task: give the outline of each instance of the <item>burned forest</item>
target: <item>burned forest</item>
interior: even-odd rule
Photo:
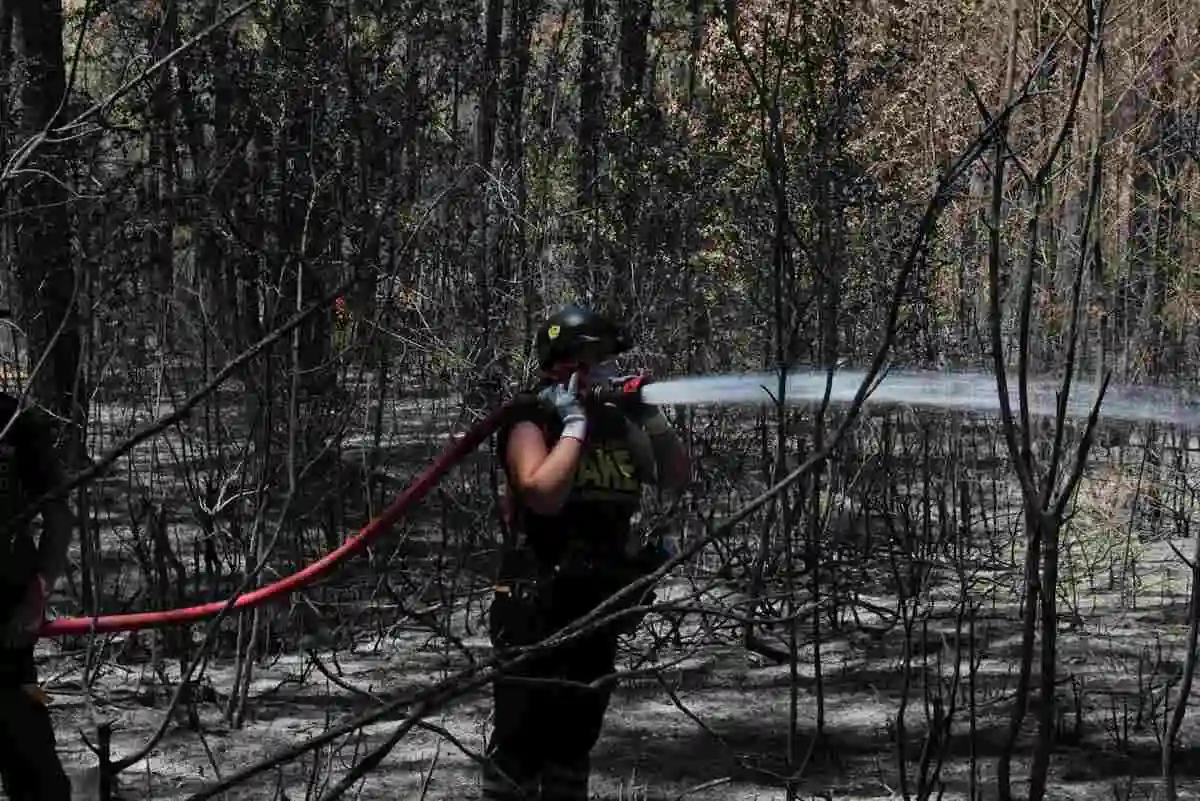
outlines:
[[[1200,370],[1200,3],[1195,0],[473,0],[0,0],[0,389],[52,422],[65,479],[21,518],[39,532],[38,504],[66,498],[76,521],[67,566],[49,595],[36,666],[75,799],[477,799],[493,721],[489,682],[521,659],[579,637],[628,607],[604,606],[515,658],[491,647],[488,618],[510,494],[494,429],[497,413],[535,381],[534,334],[551,310],[578,301],[618,314],[636,340],[621,364],[670,379],[767,373],[781,377],[764,403],[672,402],[662,407],[692,461],[681,491],[646,490],[635,523],[639,536],[671,544],[672,559],[638,585],[656,594],[619,645],[612,700],[593,757],[592,796],[610,801],[1183,799],[1200,795],[1200,728],[1192,699],[1200,642],[1200,432],[1147,395],[1135,420],[1106,415],[1104,394],[1145,385],[1190,393]],[[997,386],[995,403],[872,403],[871,391],[895,369],[982,375]],[[841,369],[867,376],[853,398],[789,398],[785,374],[808,370],[818,385]],[[1067,414],[1066,394],[1089,401],[1086,414]],[[1034,409],[1031,386],[1054,388]]]

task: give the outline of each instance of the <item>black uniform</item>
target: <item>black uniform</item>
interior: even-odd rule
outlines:
[[[0,442],[0,626],[5,627],[0,633],[0,779],[10,801],[70,801],[70,786],[56,752],[56,743],[48,711],[39,696],[34,655],[35,635],[12,637],[11,624],[38,573],[38,552],[30,532],[11,525],[28,504],[52,488],[55,472],[52,465],[54,443],[49,426],[28,411],[20,415]],[[0,392],[0,430],[18,411],[17,399]]]
[[[624,414],[609,406],[589,413],[587,440],[567,502],[556,516],[542,516],[523,506],[510,477],[514,527],[520,539],[503,553],[499,580],[490,611],[490,635],[497,649],[535,643],[590,611],[629,581],[627,548],[631,537],[631,517],[640,507],[641,485],[650,478],[635,464]],[[579,687],[614,672],[618,625],[609,627],[526,662],[494,683],[494,729],[488,751],[493,767],[484,773],[485,799],[537,798],[539,785],[543,801],[586,800],[591,751],[599,737],[611,693],[611,684],[599,689]],[[549,447],[557,441],[563,425],[553,411],[534,406],[515,416],[499,433],[500,453],[506,453],[509,431],[520,420],[533,420],[542,427]],[[555,679],[573,682],[573,686],[551,683]]]

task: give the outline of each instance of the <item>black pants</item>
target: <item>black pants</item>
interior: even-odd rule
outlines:
[[[581,686],[614,672],[617,634],[609,630],[567,644],[527,661],[493,683],[494,728],[487,752],[491,763],[484,773],[483,794],[486,799],[541,799],[545,801],[585,801],[588,796],[590,754],[599,737],[611,695],[610,683],[599,689]],[[515,584],[508,593],[496,592],[490,611],[490,637],[497,650],[538,642],[588,610],[592,592],[557,588],[553,599],[535,597],[530,586]]]
[[[10,801],[70,801],[71,787],[58,756],[50,715],[45,705],[29,688],[35,688],[37,679],[32,647],[0,651],[0,780]]]

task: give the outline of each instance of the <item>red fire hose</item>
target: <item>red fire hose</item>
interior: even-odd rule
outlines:
[[[237,598],[233,605],[234,610],[249,608],[299,589],[317,580],[350,557],[362,551],[427,494],[449,470],[486,440],[498,427],[510,409],[524,398],[520,397],[503,405],[452,442],[423,473],[416,478],[391,505],[342,545],[300,571]],[[39,634],[44,637],[138,630],[162,626],[192,623],[215,615],[229,605],[229,601],[218,601],[192,607],[151,612],[91,617],[58,618],[45,624]]]

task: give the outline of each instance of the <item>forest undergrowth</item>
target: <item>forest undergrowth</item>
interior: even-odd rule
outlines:
[[[889,411],[866,418],[826,479],[812,529],[802,515],[771,534],[764,552],[757,530],[769,516],[720,539],[670,576],[635,637],[623,640],[620,681],[597,758],[596,790],[605,798],[783,798],[786,792],[840,798],[989,797],[1013,698],[1021,641],[1022,553],[1017,493],[993,444],[989,421]],[[110,726],[112,759],[137,751],[169,716],[167,731],[148,756],[120,773],[121,798],[185,799],[236,770],[268,759],[348,718],[451,678],[488,656],[486,612],[498,533],[489,515],[490,456],[478,453],[380,543],[315,588],[262,608],[254,626],[232,615],[204,647],[202,626],[43,642],[46,683],[66,758],[84,785],[96,782],[95,757],[79,737]],[[1163,734],[1186,651],[1192,539],[1185,527],[1190,468],[1164,469],[1170,437],[1149,445],[1127,435],[1094,461],[1081,485],[1061,551],[1059,658],[1050,797],[1150,798],[1156,788]],[[103,564],[102,610],[194,603],[224,597],[236,587],[238,544],[227,523],[203,534],[189,492],[220,475],[212,459],[178,459],[171,489],[152,463],[166,452],[187,452],[184,429],[134,453],[113,498],[95,504]],[[362,783],[361,798],[470,798],[489,722],[488,693],[477,688],[429,711]],[[389,718],[255,777],[225,798],[322,798],[343,771],[388,740],[395,721]],[[393,406],[394,429],[381,438],[378,495],[394,494],[436,453],[444,425]],[[711,491],[697,486],[686,500],[702,514],[689,517],[670,507],[669,533],[684,540],[761,488],[745,473],[738,488],[713,471]],[[264,581],[283,575],[331,546],[319,494],[289,511],[306,551],[281,554]],[[170,516],[115,510],[115,497],[131,495],[138,470],[159,477],[155,494]],[[716,412],[692,421],[698,451],[706,435],[729,440],[729,425],[752,437],[751,416]],[[336,495],[348,511],[338,538],[351,534],[371,502],[354,503],[348,480]],[[1194,789],[1190,721],[1180,732],[1180,790]],[[176,698],[182,669],[202,652],[208,654],[182,698]],[[349,446],[341,458],[346,476],[354,475],[360,452]],[[1018,776],[1030,746],[1029,722],[1014,763]],[[148,519],[168,536],[147,538],[134,528]],[[331,479],[325,468],[310,482],[314,494]],[[121,436],[120,414],[108,418],[113,438]],[[1043,703],[1035,672],[1030,705]],[[347,429],[342,439],[351,446],[364,435]],[[645,525],[662,512],[651,498]],[[267,503],[265,522],[283,507]]]
[[[1191,700],[1200,636],[1195,442],[1190,432],[1031,416],[1023,390],[1031,379],[1185,385],[1200,363],[1196,201],[1200,194],[1195,0],[986,0],[962,3],[597,0],[85,2],[0,2],[0,277],[3,377],[56,420],[80,534],[51,606],[61,615],[146,611],[220,600],[288,575],[337,547],[384,508],[437,453],[535,373],[529,346],[548,309],[581,300],[625,321],[638,339],[627,366],[663,376],[845,366],[878,377],[888,366],[981,370],[997,378],[1000,414],[984,417],[849,406],[668,409],[693,458],[693,482],[681,498],[647,497],[639,526],[682,547],[656,604],[626,648],[608,730],[596,753],[598,790],[608,799],[676,798],[1135,799],[1200,793]],[[468,797],[488,723],[485,618],[500,529],[497,457],[488,442],[366,551],[320,582],[272,603],[187,627],[47,638],[38,647],[62,750],[84,797],[306,799]]]

